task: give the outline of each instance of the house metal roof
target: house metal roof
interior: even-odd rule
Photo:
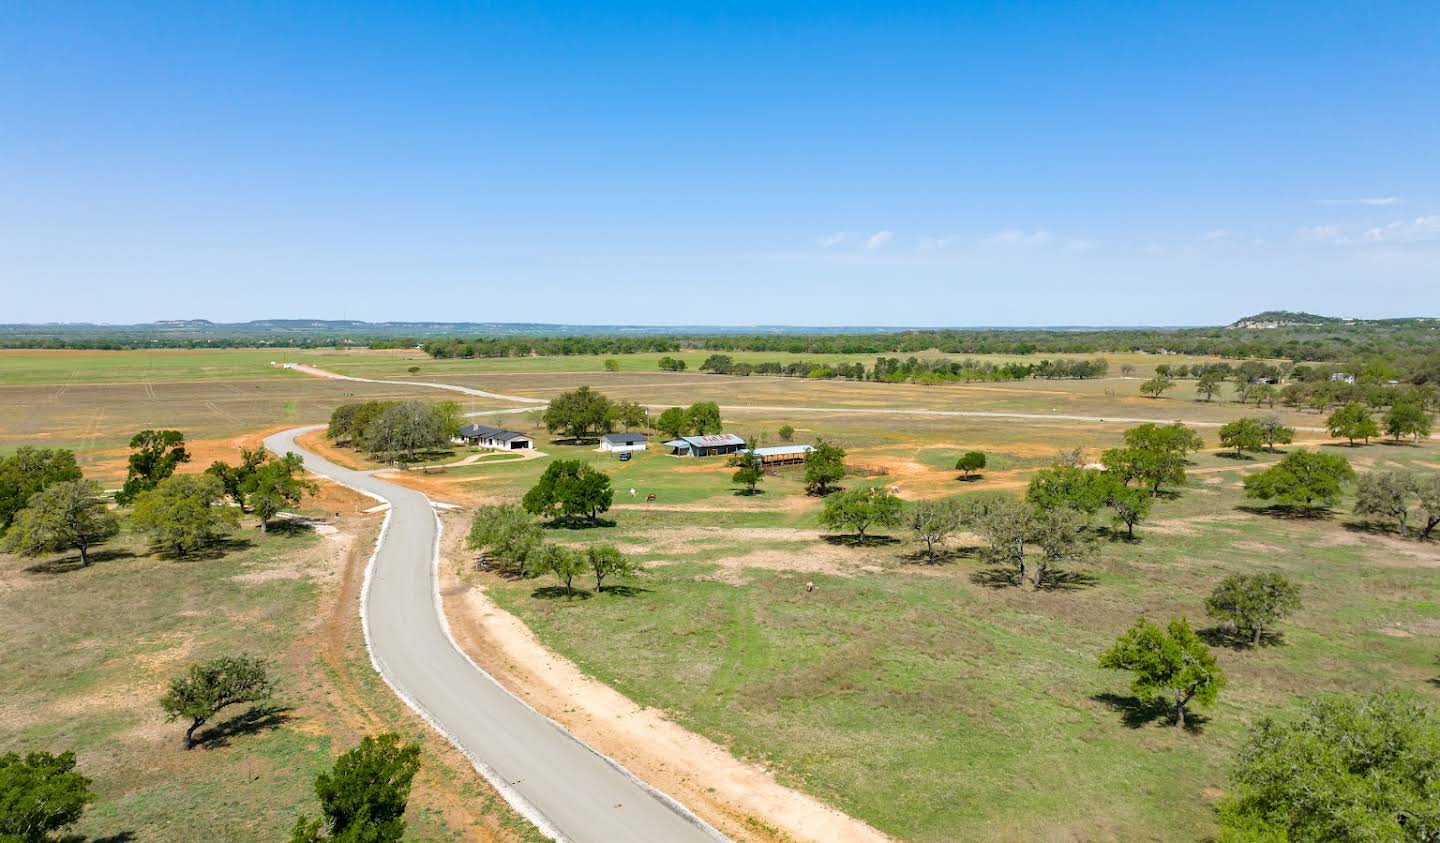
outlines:
[[[530,439],[525,434],[488,426],[471,424],[461,427],[459,431],[462,437],[484,438],[495,439],[501,441],[511,441],[518,438]]]
[[[807,453],[815,449],[813,446],[806,444],[800,445],[774,446],[757,448],[753,449],[753,453],[758,456],[775,456]]]
[[[744,439],[734,434],[717,434],[713,435],[691,436],[680,437],[682,440],[696,447],[712,447],[732,445],[745,445]]]
[[[633,444],[647,441],[647,437],[643,434],[639,433],[611,433],[603,435],[603,440],[613,444]]]

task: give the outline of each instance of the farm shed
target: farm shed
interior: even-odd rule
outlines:
[[[459,433],[459,439],[467,444],[501,450],[517,450],[534,448],[533,441],[522,433],[481,425],[472,424],[461,427]]]
[[[602,436],[599,446],[600,450],[613,452],[646,450],[647,446],[647,438],[644,434],[636,433],[611,433]]]
[[[814,450],[813,446],[806,444],[790,445],[755,448],[753,452],[759,459],[762,466],[776,466],[803,463],[807,454]]]
[[[685,436],[663,443],[671,455],[702,457],[731,454],[744,449],[745,441],[734,434],[714,434],[716,435]]]

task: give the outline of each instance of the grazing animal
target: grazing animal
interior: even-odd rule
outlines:
[[[656,501],[656,494],[651,493],[646,495],[646,502],[648,503]]]

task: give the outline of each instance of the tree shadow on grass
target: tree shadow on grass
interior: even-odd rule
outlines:
[[[996,565],[990,565],[971,574],[970,579],[975,584],[995,589],[1016,588],[1022,584],[1017,579],[1018,573],[1013,567]]]
[[[1225,625],[1219,625],[1197,630],[1197,633],[1208,645],[1240,651],[1256,649],[1251,636],[1235,628]],[[1259,648],[1280,646],[1284,644],[1284,634],[1277,631],[1263,631],[1260,638]]]
[[[956,480],[963,483],[972,483],[982,481],[985,476],[983,473],[973,473],[967,476],[961,475],[956,477]]]
[[[39,562],[24,569],[28,573],[53,575],[73,572],[96,564],[123,559],[135,558],[136,554],[126,549],[114,548],[110,549],[93,550],[88,554],[89,558],[88,565],[82,563],[78,553]]]
[[[532,593],[532,597],[540,599],[554,600],[559,599],[571,600],[575,599],[584,600],[590,599],[593,595],[591,591],[581,588],[576,588],[568,591],[564,586],[555,586],[544,586],[536,588]]]
[[[1045,591],[1070,591],[1091,588],[1099,584],[1098,577],[1083,571],[1060,569],[1051,569],[1046,575],[1040,590]]]
[[[1141,543],[1143,539],[1140,535],[1133,535],[1124,530],[1107,526],[1100,526],[1095,529],[1096,534],[1103,537],[1112,542],[1119,542],[1129,544],[1137,544]]]
[[[738,489],[733,492],[733,496],[748,497],[757,496],[766,494],[766,490],[758,488],[752,490],[745,488]]]
[[[226,536],[214,540],[203,546],[182,555],[172,553],[168,548],[152,547],[152,553],[158,558],[176,561],[187,562],[214,560],[222,558],[230,553],[246,550],[253,547],[254,543],[247,538],[231,536]]]
[[[99,837],[89,837],[84,835],[70,834],[54,839],[59,843],[132,843],[139,839],[133,832],[125,831]]]
[[[861,536],[854,534],[828,534],[821,536],[823,540],[832,545],[850,547],[875,547],[899,544],[900,540],[888,535],[871,535]]]
[[[293,536],[303,534],[314,533],[316,523],[324,523],[322,519],[311,519],[299,517],[295,518],[283,518],[272,521],[264,532],[269,535]]]
[[[650,593],[651,589],[625,584],[617,584],[613,585],[605,585],[599,590],[606,594],[621,597],[632,597],[644,593]]]
[[[598,445],[600,441],[600,437],[582,436],[580,437],[567,437],[555,438],[551,440],[551,444],[562,446],[573,446],[577,447]]]
[[[290,713],[293,709],[288,706],[272,704],[264,704],[254,706],[242,713],[200,731],[196,734],[197,746],[207,749],[221,748],[229,745],[231,738],[239,737],[277,729],[292,719]]]
[[[973,558],[977,555],[978,549],[971,547],[937,547],[932,558],[923,547],[912,552],[899,554],[898,558],[904,561],[918,564],[939,566],[953,563],[962,559]]]
[[[541,526],[550,529],[585,530],[599,528],[611,528],[617,525],[616,520],[599,517],[592,519],[585,516],[559,516],[546,522]]]
[[[1122,714],[1122,722],[1127,728],[1136,729],[1156,723],[1161,723],[1168,728],[1173,728],[1173,706],[1160,699],[1146,702],[1132,695],[1124,695],[1105,692],[1093,695],[1091,699],[1106,705]],[[1192,710],[1187,709],[1185,731],[1192,734],[1202,733],[1209,718]]]
[[[1254,457],[1244,452],[1224,451],[1214,453],[1217,458],[1235,461],[1240,461],[1249,462],[1254,461]]]
[[[1329,507],[1300,507],[1280,504],[1260,505],[1243,505],[1236,506],[1236,510],[1254,515],[1265,516],[1285,520],[1317,521],[1331,519],[1335,513]]]

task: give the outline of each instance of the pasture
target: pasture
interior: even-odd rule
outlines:
[[[838,539],[818,525],[819,500],[805,495],[799,469],[767,476],[756,496],[737,495],[723,458],[693,460],[647,451],[628,461],[546,435],[535,412],[486,421],[532,434],[544,456],[526,461],[486,457],[469,465],[386,476],[461,506],[517,500],[554,458],[581,459],[610,474],[616,502],[599,527],[547,530],[561,544],[613,541],[647,568],[626,591],[557,599],[553,578],[518,580],[467,573],[552,648],[633,700],[776,770],[783,779],[904,840],[1196,840],[1212,834],[1229,762],[1249,725],[1313,692],[1404,688],[1440,704],[1440,606],[1434,590],[1440,548],[1369,529],[1349,514],[1349,500],[1323,518],[1284,518],[1259,510],[1242,496],[1239,479],[1280,455],[1240,460],[1217,453],[1216,425],[1246,415],[1275,413],[1300,430],[1297,444],[1347,456],[1359,469],[1395,464],[1440,471],[1438,444],[1335,447],[1315,413],[1196,400],[1190,380],[1162,399],[1141,398],[1137,388],[1158,363],[1196,362],[1176,356],[1110,355],[1112,378],[918,386],[697,373],[704,352],[682,353],[691,371],[660,372],[654,355],[618,355],[620,372],[604,372],[602,356],[431,361],[416,351],[0,352],[0,449],[29,444],[76,448],[87,471],[108,484],[123,478],[125,442],[140,427],[177,427],[197,445],[192,471],[277,427],[323,422],[338,403],[375,398],[459,399],[459,395],[424,388],[329,381],[269,367],[277,357],[355,376],[439,381],[529,397],[550,397],[585,383],[614,398],[660,407],[716,400],[728,431],[776,445],[779,426],[791,424],[798,443],[823,437],[844,447],[859,473],[844,485],[895,485],[906,500],[995,491],[1016,493],[1062,449],[1080,447],[1093,460],[1138,419],[1192,421],[1206,441],[1177,496],[1159,501],[1134,542],[1104,539],[1097,559],[1072,571],[1066,588],[1040,593],[999,586],[978,558],[975,536],[958,537],[938,565],[925,564],[903,531],[863,547]],[[294,653],[296,622],[331,593],[331,573],[268,581],[265,600],[236,585],[231,561],[193,563],[208,609],[191,617],[188,592],[166,604],[160,582],[177,563],[158,563],[148,585],[103,580],[152,561],[120,559],[64,575],[40,575],[3,556],[10,600],[64,582],[46,618],[95,600],[145,620],[149,654],[108,649],[123,631],[90,618],[79,638],[47,642],[36,627],[0,667],[6,679],[39,671],[62,644],[92,661],[26,696],[0,699],[4,712],[26,711],[24,741],[100,747],[155,712],[87,733],[50,714],[103,691],[116,670],[217,640]],[[1280,570],[1302,586],[1303,609],[1281,626],[1278,644],[1253,650],[1217,649],[1231,684],[1188,732],[1177,732],[1129,694],[1127,677],[1097,668],[1097,655],[1140,614],[1161,621],[1178,614],[1205,628],[1203,597],[1227,573]],[[337,716],[352,703],[323,689],[339,679],[364,686],[372,712],[386,706],[351,631],[346,667],[292,667],[297,698]],[[318,540],[284,535],[239,552],[233,564],[295,566]],[[977,482],[959,482],[953,461],[966,450],[983,450],[991,462]],[[89,831],[140,826],[142,812],[114,815]],[[273,745],[311,767],[323,752]],[[329,448],[338,461],[372,468],[362,454]],[[499,409],[508,402],[465,399],[465,410]],[[736,354],[737,361],[788,360],[780,353]],[[258,741],[298,740],[279,731]]]

